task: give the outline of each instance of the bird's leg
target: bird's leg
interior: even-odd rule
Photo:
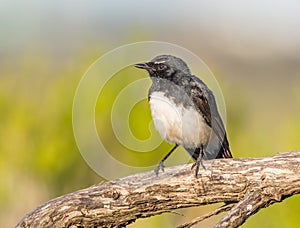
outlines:
[[[177,143],[165,156],[160,162],[154,170],[154,171],[157,177],[159,172],[160,168],[164,173],[164,163],[165,161],[172,153],[178,146]]]
[[[202,162],[202,161],[204,154],[204,149],[202,144],[200,147],[201,148],[196,148],[200,150],[199,153],[199,155],[197,159],[193,165],[192,165],[191,169],[194,169],[192,168],[196,167],[195,174],[196,179],[198,176],[199,169],[200,165],[200,163],[204,170],[205,168],[205,167]]]

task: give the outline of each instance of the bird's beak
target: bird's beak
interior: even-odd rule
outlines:
[[[135,64],[134,66],[141,69],[149,69],[149,65],[148,67],[147,63],[138,63],[140,64]]]

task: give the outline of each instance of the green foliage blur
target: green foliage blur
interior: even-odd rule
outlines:
[[[72,103],[76,89],[81,78],[87,69],[102,53],[98,47],[97,52],[89,46],[71,54],[68,58],[52,56],[51,50],[47,52],[38,50],[21,54],[13,61],[2,62],[0,70],[0,117],[1,121],[0,130],[0,178],[1,182],[0,195],[0,227],[6,227],[14,225],[23,215],[40,204],[57,196],[81,189],[105,180],[99,176],[89,167],[81,156],[75,142],[72,129]],[[264,99],[260,95],[254,93],[249,96],[241,84],[232,80],[225,80],[220,72],[216,77],[223,90],[227,106],[227,128],[231,147],[234,157],[255,157],[272,155],[279,152],[295,150],[300,148],[300,124],[299,120],[300,106],[300,81],[295,82],[291,92],[294,96],[287,101],[296,107],[289,114],[279,119],[280,114],[269,113],[268,106],[262,107],[255,106],[254,99]],[[134,166],[138,165],[142,166],[155,165],[171,146],[165,141],[151,153],[138,154],[120,145],[116,139],[111,128],[110,115],[112,104],[121,89],[125,87],[131,82],[148,75],[129,66],[118,73],[109,81],[100,95],[97,103],[95,117],[97,124],[98,132],[107,132],[99,136],[103,141],[113,157],[126,164]],[[299,224],[298,213],[300,209],[300,196],[295,196],[261,211],[247,221],[244,227],[255,227],[259,224],[263,224],[268,227],[294,227]],[[142,220],[136,222],[130,227],[173,227],[211,210],[216,206],[208,206],[192,209],[180,209],[177,214],[168,214]],[[144,101],[139,102],[130,113],[129,124],[134,135],[141,140],[147,139],[150,135],[148,127],[151,119],[146,96]],[[212,226],[220,216],[204,222],[200,226]],[[181,163],[179,152],[172,158],[177,165]],[[264,125],[265,116],[271,119],[268,125]],[[265,93],[275,92],[270,88],[266,88]],[[271,104],[271,99],[264,102]]]

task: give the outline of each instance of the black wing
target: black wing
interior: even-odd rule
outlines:
[[[196,107],[202,113],[203,117],[206,122],[212,129],[212,134],[216,135],[220,144],[220,149],[218,154],[216,158],[232,158],[232,154],[231,154],[224,125],[217,109],[215,98],[211,90],[198,78],[194,76],[191,76],[191,96]]]

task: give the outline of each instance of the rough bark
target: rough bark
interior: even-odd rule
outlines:
[[[158,177],[152,171],[138,174],[103,183],[69,194],[54,199],[38,207],[24,217],[16,227],[124,227],[138,219],[152,216],[177,209],[221,202],[227,202],[223,208],[190,223],[184,224],[184,227],[188,227],[210,216],[225,210],[227,213],[215,227],[237,227],[244,223],[246,219],[261,209],[300,192],[300,151],[284,153],[268,157],[249,159],[218,159],[204,162],[205,169],[200,169],[198,178],[196,178],[190,164],[166,168],[164,173],[160,173]]]

